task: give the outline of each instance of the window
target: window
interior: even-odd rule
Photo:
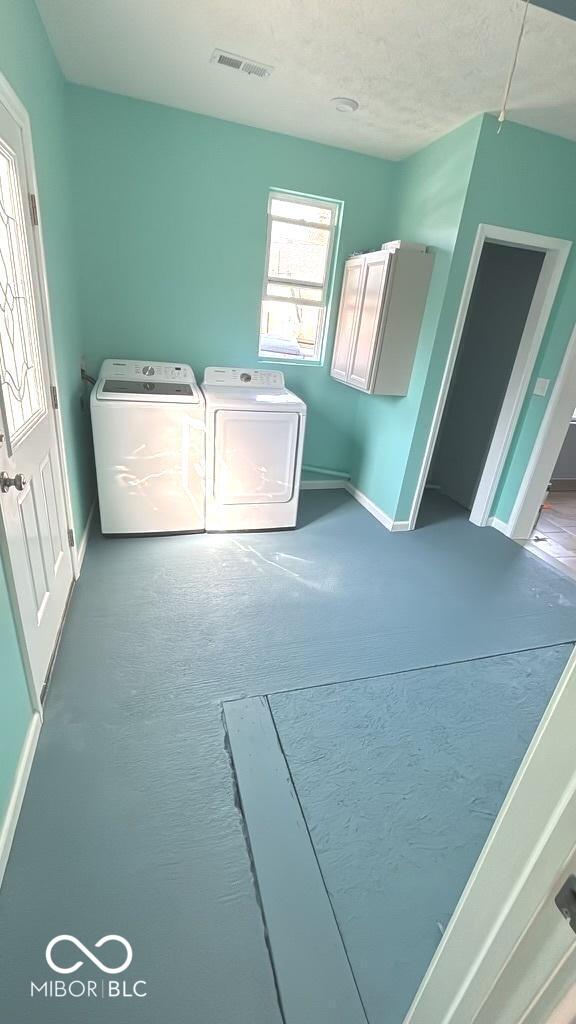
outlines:
[[[259,357],[319,361],[322,357],[327,321],[327,309],[335,248],[334,240],[338,225],[340,203],[272,191],[269,196],[266,265],[262,300]]]

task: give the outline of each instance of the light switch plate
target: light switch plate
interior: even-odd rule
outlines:
[[[550,379],[544,378],[538,378],[536,381],[533,392],[533,394],[542,397],[546,396],[550,382]]]

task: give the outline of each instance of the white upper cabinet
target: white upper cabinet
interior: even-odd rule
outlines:
[[[350,258],[345,265],[339,314],[334,345],[331,372],[336,379],[365,392],[382,395],[405,395],[408,389],[431,275],[433,256],[420,247],[401,248],[403,243],[392,243],[385,249]]]

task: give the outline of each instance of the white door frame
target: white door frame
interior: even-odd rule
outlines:
[[[565,877],[566,864],[574,848],[574,816],[576,812],[576,769],[574,761],[573,723],[576,718],[576,652],[573,652],[524,758],[437,950],[403,1024],[472,1024],[500,980],[545,899],[553,899]]]
[[[509,383],[469,519],[478,526],[487,525],[492,504],[512,439],[544,333],[572,243],[566,240],[497,225],[479,224],[474,242],[445,368],[409,518],[409,528],[414,530],[448,394],[484,243],[491,242],[546,252],[524,329]]]
[[[31,128],[27,111],[5,76],[0,71],[0,100],[18,125],[22,134],[25,176],[29,195],[33,195],[36,200],[38,227],[34,232],[34,251],[32,255],[36,262],[39,282],[39,299],[37,315],[41,320],[46,346],[49,375],[48,388],[57,387],[57,375],[45,257],[42,234],[42,224],[34,159]],[[8,545],[3,522],[0,516],[0,551],[5,570],[14,618],[19,636],[22,656],[32,708],[41,714],[42,710],[27,658],[23,629],[19,614],[8,554]],[[54,416],[59,466],[63,487],[67,529],[73,529],[73,514],[66,458],[63,426],[60,408],[55,409],[49,401],[49,412]],[[72,547],[71,554],[74,579],[78,578],[80,568],[77,547]]]
[[[500,527],[505,534],[515,540],[522,541],[529,538],[566,436],[576,405],[576,326],[572,333],[523,478],[508,523]]]

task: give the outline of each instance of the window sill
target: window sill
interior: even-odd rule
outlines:
[[[257,357],[259,363],[274,364],[288,366],[298,366],[321,367],[325,364],[322,359],[317,360],[285,357],[260,356]]]

